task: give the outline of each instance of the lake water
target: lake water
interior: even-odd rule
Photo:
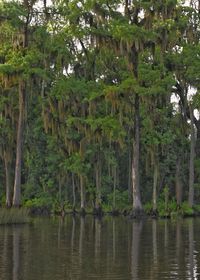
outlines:
[[[61,218],[41,218],[35,219],[31,225],[11,226],[0,226],[0,280],[85,280],[94,279],[109,280],[166,279],[200,279],[200,219],[182,219],[173,221],[169,220],[151,220],[137,221],[122,217],[113,218],[111,217],[104,217],[101,221],[90,216],[84,218],[67,216],[63,221]]]

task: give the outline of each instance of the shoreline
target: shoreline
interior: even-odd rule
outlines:
[[[71,209],[67,209],[64,211],[57,211],[53,212],[50,210],[46,208],[38,207],[40,208],[35,208],[29,209],[31,217],[32,216],[59,216],[63,218],[70,215],[75,217],[78,216],[82,217],[89,216],[93,216],[100,219],[106,216],[118,217],[120,216],[127,217],[131,219],[141,219],[145,218],[158,219],[165,219],[186,218],[191,218],[200,217],[200,212],[194,210],[194,212],[189,214],[187,213],[180,213],[180,211],[168,213],[165,214],[167,215],[159,215],[159,213],[147,213],[144,211],[136,212],[132,210],[118,210],[108,211],[102,210],[99,212],[96,211],[96,209],[84,209],[84,211],[81,209],[77,209],[73,210]]]

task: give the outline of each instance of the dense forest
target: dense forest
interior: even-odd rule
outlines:
[[[129,210],[139,214],[144,209],[155,213],[170,210],[184,209],[191,211],[200,204],[200,46],[200,1],[156,0],[79,0],[65,0],[39,1],[35,0],[7,1],[1,0],[0,5],[0,197],[2,206],[13,207],[25,206],[30,207],[47,207],[51,209],[70,209],[84,211],[91,208],[96,214],[105,211]]]

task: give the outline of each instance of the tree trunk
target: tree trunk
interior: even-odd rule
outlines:
[[[140,150],[139,152],[140,147],[140,143],[139,126],[139,115],[140,117],[139,110],[139,98],[138,94],[136,94],[135,99],[135,132],[133,144],[133,150],[132,169],[132,180],[133,200],[133,211],[140,212],[141,212],[142,208],[141,197],[140,197],[139,178],[139,162]]]
[[[80,185],[81,199],[81,210],[84,214],[85,208],[85,195],[84,180],[83,175],[80,175]]]
[[[156,212],[157,208],[157,191],[158,175],[158,165],[156,160],[154,163],[154,169],[153,184],[153,211]]]
[[[116,206],[116,193],[117,179],[117,167],[115,166],[113,166],[113,210],[115,210]]]
[[[96,184],[96,196],[95,205],[96,211],[100,211],[99,210],[101,207],[101,164],[100,155],[98,151],[97,160],[95,172]]]
[[[16,157],[15,176],[14,185],[13,204],[14,207],[18,207],[20,206],[21,198],[21,173],[22,157],[23,137],[24,116],[25,100],[25,83],[22,81],[20,81],[19,84],[19,116],[18,121],[17,136],[17,140]]]
[[[131,156],[131,148],[129,143],[129,147],[128,162],[128,194],[129,202],[133,201],[132,200],[132,192],[131,177],[131,161],[132,163]]]
[[[75,210],[76,204],[76,195],[75,186],[75,182],[74,173],[72,173],[72,184],[73,198],[73,210]]]
[[[10,182],[11,184],[10,177],[11,179],[10,173],[11,169],[10,171],[10,164],[7,158],[6,152],[4,150],[4,159],[5,167],[6,183],[6,207],[10,208],[11,206],[11,189]]]
[[[58,178],[59,192],[59,201],[61,205],[62,195],[62,188],[61,177],[59,174]]]
[[[175,175],[176,181],[175,185],[176,187],[176,201],[178,206],[180,206],[182,202],[182,188],[181,173],[181,163],[179,155],[176,163],[176,177]]]
[[[197,131],[197,135],[196,139],[195,150],[196,157],[199,158],[200,156],[200,118],[199,120],[195,122],[196,127]]]
[[[190,208],[191,207],[193,207],[194,203],[194,168],[195,150],[195,132],[194,123],[193,110],[191,104],[189,107],[190,111],[191,125],[191,131],[190,148],[190,154],[189,171],[189,195],[188,200]]]

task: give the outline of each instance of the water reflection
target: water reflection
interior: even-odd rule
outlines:
[[[8,248],[9,244],[11,241],[9,238],[7,231],[7,230],[6,228],[3,234],[2,232],[3,241],[3,245],[1,242],[0,244],[2,244],[1,248],[2,248],[1,252],[2,252],[0,259],[0,262],[4,262],[2,263],[5,264],[2,268],[2,273],[0,274],[6,274],[7,264],[7,260],[11,257],[13,257],[9,255],[9,251]]]
[[[64,219],[38,219],[30,226],[0,227],[0,280],[33,280],[37,279],[44,280],[70,280],[95,279],[108,280],[173,279],[179,280],[188,279],[200,279],[199,271],[200,259],[199,253],[200,245],[200,239],[199,235],[200,225],[200,219],[190,219],[173,221],[167,220],[156,220],[134,221],[123,218],[116,218],[106,217],[100,220],[89,217],[82,218],[78,217],[67,217]]]
[[[16,280],[20,279],[19,278],[19,272],[20,256],[20,228],[17,227],[13,232],[13,278],[11,279]]]
[[[75,232],[75,228],[76,222],[75,223],[75,218],[73,215],[72,220],[72,224],[71,239],[71,255],[73,255],[74,247]]]
[[[195,252],[194,235],[194,220],[192,219],[190,219],[188,223],[188,229],[189,235],[188,233],[189,239],[189,270],[188,272],[190,279],[198,279],[197,276],[197,266],[196,253],[198,252]]]
[[[82,263],[83,253],[83,244],[84,240],[85,224],[85,219],[86,218],[82,217],[80,219],[80,229],[79,234],[80,232],[79,239],[79,260],[80,264]]]
[[[152,231],[153,247],[153,261],[155,265],[156,266],[158,260],[156,259],[158,259],[157,246],[157,222],[154,218],[152,221]]]
[[[112,238],[113,242],[111,243],[113,243],[113,247],[112,254],[113,263],[115,262],[116,254],[116,219],[113,219],[112,222]]]
[[[139,257],[140,249],[139,251],[140,246],[140,242],[142,226],[143,222],[141,221],[134,221],[132,224],[132,244],[131,261],[131,275],[133,280],[137,280],[139,276],[138,277]]]
[[[182,259],[182,237],[181,228],[181,224],[179,221],[176,225],[176,256],[177,264],[177,268],[176,268],[179,272],[180,274],[180,270]]]
[[[169,236],[168,227],[169,229],[168,225],[168,221],[169,223],[168,219],[165,219],[164,222],[164,240],[165,248],[167,248],[168,244]]]
[[[98,263],[99,256],[100,258],[101,242],[101,220],[97,219],[95,219],[95,244],[94,248],[95,252],[95,261],[97,261]]]

